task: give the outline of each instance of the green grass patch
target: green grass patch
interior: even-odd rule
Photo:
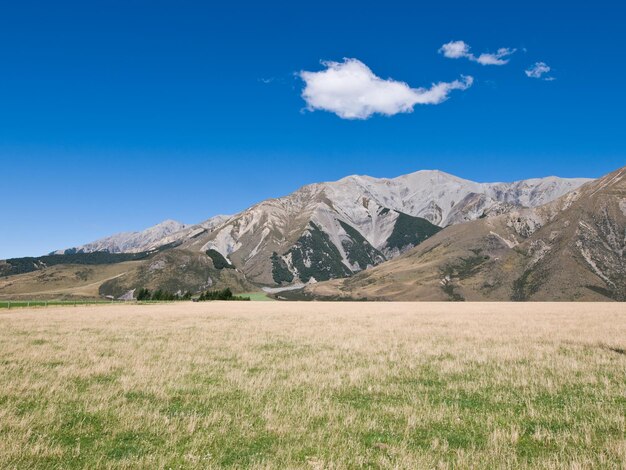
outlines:
[[[115,303],[122,303],[110,300],[84,300],[79,300],[0,300],[0,309],[26,308],[35,307],[69,306],[105,305]]]
[[[240,294],[243,297],[249,297],[251,301],[274,301],[276,300],[268,296],[266,292],[260,291],[256,291],[258,292],[248,292]]]

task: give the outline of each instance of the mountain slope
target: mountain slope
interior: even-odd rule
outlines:
[[[347,276],[397,256],[434,235],[444,226],[500,214],[518,207],[530,206],[554,199],[588,181],[584,179],[561,179],[552,177],[509,183],[475,183],[438,171],[421,171],[392,179],[379,179],[366,176],[350,176],[336,182],[308,185],[285,197],[264,201],[231,218],[212,231],[184,244],[186,248],[199,251],[216,250],[229,259],[253,282],[269,285],[298,281],[318,281]]]
[[[626,167],[541,206],[515,210],[502,215],[453,226],[437,234],[403,256],[350,278],[307,286],[304,296],[334,298],[339,297],[408,300],[626,300]]]
[[[284,197],[263,201],[232,217],[222,216],[214,217],[198,225],[186,226],[169,220],[143,231],[120,234],[61,252],[70,254],[103,251],[114,253],[140,253],[176,247],[167,266],[176,265],[175,256],[180,256],[179,267],[187,266],[187,254],[194,253],[205,264],[206,256],[219,257],[221,264],[231,264],[247,281],[263,285],[272,286],[303,282],[314,282],[349,276],[397,257],[434,236],[444,227],[478,219],[489,219],[501,214],[553,200],[588,181],[584,179],[563,179],[552,177],[508,183],[476,183],[441,172],[426,170],[390,179],[362,176],[350,176],[335,182],[308,185]],[[173,268],[162,272],[153,271],[137,277],[137,281],[175,286],[175,279],[166,279],[163,273],[184,278],[178,269]],[[120,289],[131,286],[126,277]],[[205,284],[198,279],[198,289]]]

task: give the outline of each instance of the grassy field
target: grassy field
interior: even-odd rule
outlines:
[[[506,304],[208,302],[5,310],[0,313],[0,468],[361,468],[626,468],[626,307],[622,304]]]
[[[250,297],[251,302],[252,301],[274,301],[276,300],[270,297],[263,291],[260,291],[256,292],[249,292],[241,294],[236,294],[246,297]]]
[[[112,304],[113,302],[109,300],[93,300],[79,299],[77,300],[0,300],[0,309],[24,308],[35,307],[64,306],[78,306]]]
[[[121,303],[119,301],[88,299],[64,300],[46,300],[36,299],[34,300],[0,300],[0,309],[22,308],[35,307],[68,306],[82,306],[108,304],[113,304],[114,302]],[[249,297],[251,301],[275,301],[263,292],[249,292],[251,293],[235,294],[244,297]],[[142,304],[148,304],[169,303],[173,301],[159,301],[145,300],[137,303]]]

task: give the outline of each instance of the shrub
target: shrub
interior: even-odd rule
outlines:
[[[168,301],[179,300],[179,296],[163,290],[159,289],[160,290],[155,291],[153,295],[152,296],[152,300],[159,301]]]
[[[145,288],[142,288],[138,290],[136,297],[138,301],[143,301],[152,299],[151,298],[151,294],[149,290]]]
[[[214,249],[210,249],[205,252],[212,259],[214,267],[219,270],[226,268],[234,269],[234,267],[221,253]]]
[[[289,283],[293,281],[294,277],[290,270],[288,268],[284,260],[274,251],[271,258],[272,264],[272,273],[273,279],[275,283],[280,285],[284,282]]]
[[[151,291],[145,288],[140,288],[137,292],[136,297],[138,301],[167,301],[186,300],[190,300],[192,296],[191,292],[187,291],[183,296],[166,291],[162,289],[159,289],[151,293]]]
[[[203,292],[200,296],[198,300],[201,301],[207,301],[220,300],[227,301],[231,300],[238,301],[249,301],[250,297],[234,296],[230,288],[226,288],[221,290],[215,290]]]

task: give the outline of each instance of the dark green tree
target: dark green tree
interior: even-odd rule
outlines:
[[[150,291],[146,288],[142,288],[138,290],[136,297],[137,300],[140,301],[150,300],[151,296],[151,295]]]

